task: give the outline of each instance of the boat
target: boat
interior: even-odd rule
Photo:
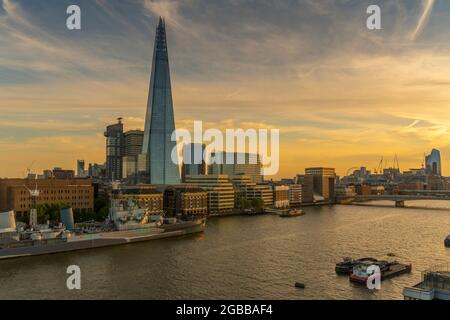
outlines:
[[[447,247],[450,247],[450,235],[449,236],[448,235],[444,241],[444,245]]]
[[[305,289],[303,288],[305,288],[305,284],[304,283],[296,282],[294,286],[297,288]]]
[[[305,211],[301,209],[293,209],[291,210],[285,211],[279,214],[281,215],[278,216],[283,217],[293,217],[305,215]]]
[[[349,281],[358,284],[367,285],[368,278],[372,275],[368,273],[368,267],[371,265],[376,265],[380,267],[380,279],[383,280],[397,276],[406,273],[410,273],[412,269],[412,264],[403,264],[396,261],[389,262],[385,261],[380,261],[374,264],[366,263],[360,263],[355,265],[349,278]]]
[[[370,263],[372,264],[377,262],[378,260],[374,258],[368,257],[358,259],[354,260],[350,257],[344,257],[342,262],[337,262],[335,268],[335,272],[338,274],[344,275],[348,275],[352,273],[353,269],[354,266],[359,263]]]

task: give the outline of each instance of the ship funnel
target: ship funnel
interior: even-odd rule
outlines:
[[[8,211],[6,212],[0,212],[0,232],[8,232],[15,231],[16,229],[16,225],[15,216],[13,211]]]
[[[61,222],[66,226],[66,229],[71,231],[75,229],[74,219],[73,215],[73,211],[71,207],[67,207],[69,208],[62,208],[60,211]]]

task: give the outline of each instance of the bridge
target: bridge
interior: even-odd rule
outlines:
[[[382,200],[394,201],[396,207],[405,207],[405,201],[422,200],[450,200],[450,190],[403,190],[398,192],[398,194],[390,195],[363,195],[341,196],[336,197],[337,202],[350,202],[348,203],[357,202],[380,201]]]

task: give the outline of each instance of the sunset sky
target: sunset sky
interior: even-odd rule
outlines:
[[[349,167],[362,166],[374,169],[383,155],[391,166],[396,153],[402,170],[421,166],[424,152],[429,153],[433,147],[441,150],[444,176],[450,174],[450,0],[365,1],[361,0],[234,0],[212,1],[188,0],[178,1],[110,0],[62,1],[0,0],[0,177],[21,177],[34,159],[34,172],[56,166],[75,169],[77,159],[100,163],[105,161],[104,127],[122,116],[127,129],[143,128],[155,30],[159,14],[165,17],[168,41],[175,115],[177,128],[192,129],[193,120],[202,120],[205,127],[226,128],[280,128],[280,167],[279,177],[290,177],[310,166],[332,166],[343,176]],[[82,31],[69,31],[66,27],[66,7],[71,4],[79,4],[82,14]],[[379,4],[382,10],[382,30],[368,30],[366,8],[371,4]]]

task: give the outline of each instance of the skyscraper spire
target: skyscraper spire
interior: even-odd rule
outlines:
[[[160,17],[156,32],[151,75],[144,132],[143,153],[148,155],[149,165],[150,183],[155,184],[176,184],[180,182],[179,166],[172,161],[171,156],[172,151],[176,146],[176,142],[171,140],[171,136],[175,129],[175,125],[173,107],[169,65],[165,24],[164,18]]]

